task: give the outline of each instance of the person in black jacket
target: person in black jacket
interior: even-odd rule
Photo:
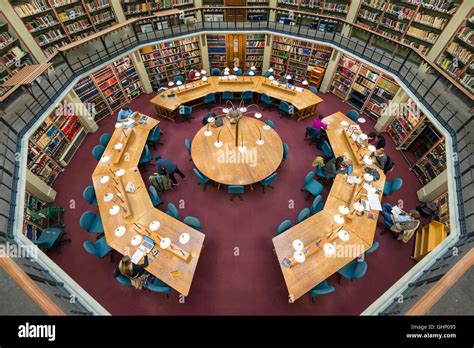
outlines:
[[[123,256],[123,257],[119,263],[118,267],[121,274],[131,279],[133,278],[137,278],[145,274],[145,269],[148,265],[149,264],[147,255],[145,255],[142,264],[133,264],[130,257],[128,256]]]
[[[386,144],[385,137],[373,131],[368,134],[368,142],[374,145],[375,145],[376,149],[381,149],[385,148]]]

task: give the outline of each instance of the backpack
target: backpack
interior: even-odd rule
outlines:
[[[162,174],[157,174],[149,177],[150,182],[155,188],[158,192],[164,192],[171,189],[172,187],[172,183],[171,179],[167,176]]]

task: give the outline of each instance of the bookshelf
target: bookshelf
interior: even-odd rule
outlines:
[[[81,80],[75,85],[74,90],[84,104],[94,105],[93,113],[95,121],[99,121],[104,118],[112,112],[107,103],[104,96],[99,89],[98,89],[91,76],[88,76]]]
[[[39,199],[34,196],[28,192],[25,192],[24,218],[23,223],[23,234],[31,240],[37,240],[39,237],[43,229],[37,222],[35,218],[35,212],[40,211],[46,207],[46,203]]]
[[[209,63],[211,68],[217,68],[221,69],[221,70],[227,66],[227,58],[226,39],[226,35],[207,35],[207,43],[208,49]]]
[[[203,11],[204,21],[224,21],[224,9],[218,7],[223,7],[224,5],[224,0],[203,0],[203,5],[204,9]]]
[[[124,14],[127,19],[140,17],[149,16],[156,12],[167,9],[173,8],[177,8],[194,7],[194,0],[122,0],[121,3]]]
[[[202,69],[202,61],[198,37],[193,37],[188,39],[166,42],[156,45],[144,47],[140,51],[142,58],[153,88],[156,89],[167,84],[169,81],[173,81],[176,76],[181,75],[186,79],[192,69]]]
[[[358,71],[361,65],[358,61],[351,58],[345,55],[342,55],[338,63],[334,77],[331,90],[335,95],[344,100],[348,97],[351,87],[354,81]]]
[[[339,0],[341,1],[333,0],[278,0],[278,6],[304,11],[313,12],[316,14],[322,14],[337,17],[346,18],[351,2],[350,0]]]
[[[436,64],[444,70],[472,93],[474,93],[474,67],[473,63],[474,43],[474,11],[471,11],[470,15],[460,26],[449,42],[447,44],[436,60]]]
[[[437,221],[444,224],[447,228],[449,234],[450,225],[449,216],[449,208],[448,191],[446,191],[446,192],[439,196],[435,201],[438,207],[438,213],[436,218],[436,222]]]
[[[116,72],[118,79],[124,91],[127,97],[129,102],[139,96],[143,91],[137,72],[129,56],[127,56],[113,63],[114,68]]]
[[[446,150],[445,145],[444,138],[440,138],[416,161],[412,167],[412,170],[422,184],[427,184],[446,169]],[[423,142],[428,140],[420,134],[420,138]]]
[[[269,0],[247,0],[247,7],[248,5],[247,14],[247,19],[250,21],[266,21],[268,18],[268,11],[264,9],[259,9],[254,7],[270,6],[269,5]]]
[[[91,20],[94,26],[98,31],[109,25],[113,25],[117,22],[115,14],[112,8],[109,0],[84,0],[85,7],[89,14]]]
[[[265,46],[265,34],[247,34],[246,37],[245,67],[245,71],[249,70],[253,65],[256,69],[257,74],[262,72],[264,52]]]

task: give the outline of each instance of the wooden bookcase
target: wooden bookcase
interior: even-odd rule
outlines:
[[[122,9],[127,19],[140,17],[149,16],[156,12],[163,10],[180,7],[179,8],[194,7],[194,0],[121,0]]]
[[[247,34],[246,37],[245,67],[245,71],[249,70],[253,66],[255,67],[258,74],[262,72],[263,61],[265,45],[265,34]]]
[[[203,13],[204,19],[204,21],[215,21],[217,22],[224,21],[224,9],[221,7],[224,7],[224,0],[203,0],[204,14]]]
[[[351,2],[350,0],[339,0],[341,1],[333,0],[278,0],[278,6],[289,8],[302,11],[313,12],[316,14],[322,14],[335,17],[346,18]]]
[[[211,68],[220,68],[221,70],[227,66],[227,52],[226,39],[226,35],[218,35],[212,34],[214,35],[207,35],[206,39],[207,39],[209,62]]]
[[[37,198],[28,192],[25,192],[24,216],[23,223],[23,234],[31,240],[36,240],[40,235],[43,229],[40,225],[35,222],[33,217],[36,211],[40,211],[46,207],[46,203]]]

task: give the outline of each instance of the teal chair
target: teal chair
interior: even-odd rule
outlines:
[[[278,235],[284,232],[290,228],[291,226],[292,228],[292,224],[291,220],[287,219],[280,223],[280,224],[277,229],[277,235]]]
[[[152,202],[153,207],[156,207],[163,203],[163,202],[160,198],[156,189],[154,186],[150,185],[149,188],[149,195]]]
[[[84,198],[86,202],[94,206],[97,206],[98,204],[94,187],[91,185],[85,188],[83,192],[83,198]]]
[[[126,286],[130,287],[132,286],[131,281],[129,278],[121,274],[117,267],[115,268],[113,272],[113,276],[117,281],[119,283]]]
[[[299,214],[297,218],[296,224],[297,224],[305,220],[311,216],[310,209],[308,208],[304,208]]]
[[[105,133],[100,136],[100,140],[99,141],[102,146],[107,147],[108,144],[112,136],[112,135],[108,133]]]
[[[92,154],[96,159],[98,161],[100,160],[105,150],[105,147],[102,145],[97,145],[93,148],[92,153]]]
[[[183,120],[189,122],[194,118],[192,115],[192,107],[184,105],[181,105],[179,108],[179,113]]]
[[[270,109],[272,104],[274,100],[266,94],[264,93],[262,93],[260,99],[261,102],[264,103],[264,111],[266,108]]]
[[[365,253],[366,255],[374,253],[378,248],[380,244],[379,243],[378,241],[374,241],[371,247],[365,251]]]
[[[347,112],[346,116],[350,118],[352,121],[357,122],[357,121],[359,118],[359,112],[356,110],[349,110],[351,111]]]
[[[251,91],[245,91],[241,93],[241,98],[244,102],[246,101],[250,101],[250,103],[253,99],[253,92]]]
[[[56,246],[58,254],[60,253],[61,245],[68,242],[71,242],[71,239],[65,239],[63,238],[65,234],[62,229],[58,228],[49,228],[42,230],[41,234],[38,239],[31,241],[40,248],[44,250],[49,250]]]
[[[321,195],[317,195],[314,199],[312,204],[310,208],[310,213],[313,215],[323,210],[324,206],[323,202],[322,201],[322,197]]]
[[[148,143],[153,146],[154,150],[155,149],[157,144],[162,144],[162,142],[160,140],[160,138],[162,134],[161,129],[160,131],[159,127],[154,127],[147,138],[147,143]]]
[[[221,76],[221,70],[218,68],[212,68],[211,71],[211,76]]]
[[[202,232],[202,226],[200,220],[193,216],[186,216],[183,221],[185,224],[201,232]]]
[[[269,120],[266,120],[265,123],[266,124],[272,128],[275,129],[275,125],[273,121]]]
[[[285,117],[283,116],[287,116],[291,117],[292,108],[289,103],[282,101],[280,101],[279,107],[280,111],[282,111],[280,119],[281,118]]]
[[[150,284],[146,285],[146,289],[147,289],[151,292],[160,293],[165,295],[169,299],[170,296],[172,291],[171,287],[170,287],[166,284],[157,278],[155,278]]]
[[[266,186],[267,187],[269,187],[273,189],[273,186],[271,186],[272,183],[276,181],[277,177],[277,173],[276,172],[259,182],[262,184],[262,192],[265,193]]]
[[[316,87],[312,86],[308,88],[312,93],[316,94],[318,93],[318,89]]]
[[[189,160],[191,161],[192,160],[191,155],[191,143],[190,139],[186,138],[185,141],[185,146],[189,156]]]
[[[360,279],[366,274],[368,266],[366,262],[364,261],[351,261],[350,263],[346,265],[337,272],[339,275],[339,279],[338,281],[340,285],[341,276],[348,280],[350,281],[354,281],[358,279]]]
[[[242,195],[244,192],[245,191],[244,186],[240,185],[232,185],[228,186],[228,192],[231,196],[230,200],[233,201],[233,200],[237,195],[241,201],[242,199],[243,201]]]
[[[185,82],[185,78],[183,76],[179,75],[177,76],[175,76],[174,79],[174,84],[178,84],[177,83],[179,80],[183,85]]]
[[[389,196],[393,194],[396,191],[402,188],[403,184],[403,179],[399,178],[395,178],[390,182],[391,181],[386,181],[384,187],[384,194],[385,196]]]
[[[170,216],[174,217],[174,218],[179,220],[179,215],[177,207],[172,203],[168,203],[167,208],[166,214],[168,214]]]
[[[263,76],[267,78],[271,76],[272,74],[270,71],[266,70],[263,74]]]
[[[317,166],[315,172],[318,177],[324,180],[326,180],[327,179],[325,174],[323,168],[320,163],[317,163]]]
[[[194,174],[198,181],[198,184],[202,184],[203,186],[203,191],[206,191],[207,185],[210,181],[210,179],[205,176],[195,168],[193,168],[193,170]]]
[[[113,256],[112,249],[107,243],[104,236],[98,240],[94,242],[89,241],[85,241],[83,244],[84,249],[89,253],[96,256],[96,257],[101,258],[105,257],[106,255],[110,253],[111,261],[112,263],[113,259]]]
[[[145,146],[140,158],[139,163],[139,165],[145,166],[150,163],[152,159],[152,155],[148,145],[146,143]]]
[[[242,75],[242,71],[243,70],[239,69],[233,73],[235,74],[233,75],[238,76],[242,76],[243,74]]]
[[[203,99],[203,102],[207,105],[210,110],[212,104],[216,103],[216,100],[215,93],[210,93],[206,95],[205,95]]]
[[[334,157],[334,154],[332,149],[328,142],[325,140],[322,145],[323,157],[324,155],[325,159],[330,159]]]
[[[289,148],[288,144],[284,143],[283,146],[283,155],[282,160],[285,161],[288,155],[289,149]]]
[[[331,286],[326,280],[319,284],[310,291],[310,296],[313,303],[315,298],[320,296],[329,294],[335,291],[335,287]]]
[[[306,175],[305,179],[304,184],[301,190],[301,191],[305,191],[309,193],[305,199],[308,199],[311,195],[315,197],[319,195],[322,191],[323,187],[319,182],[314,179],[315,175],[314,171],[311,171]]]
[[[104,233],[104,230],[100,216],[91,211],[87,211],[82,214],[82,215],[79,222],[81,228],[91,233],[101,234]]]
[[[229,100],[233,100],[234,98],[234,93],[230,91],[223,91],[221,97],[222,101],[224,101],[224,102]]]

